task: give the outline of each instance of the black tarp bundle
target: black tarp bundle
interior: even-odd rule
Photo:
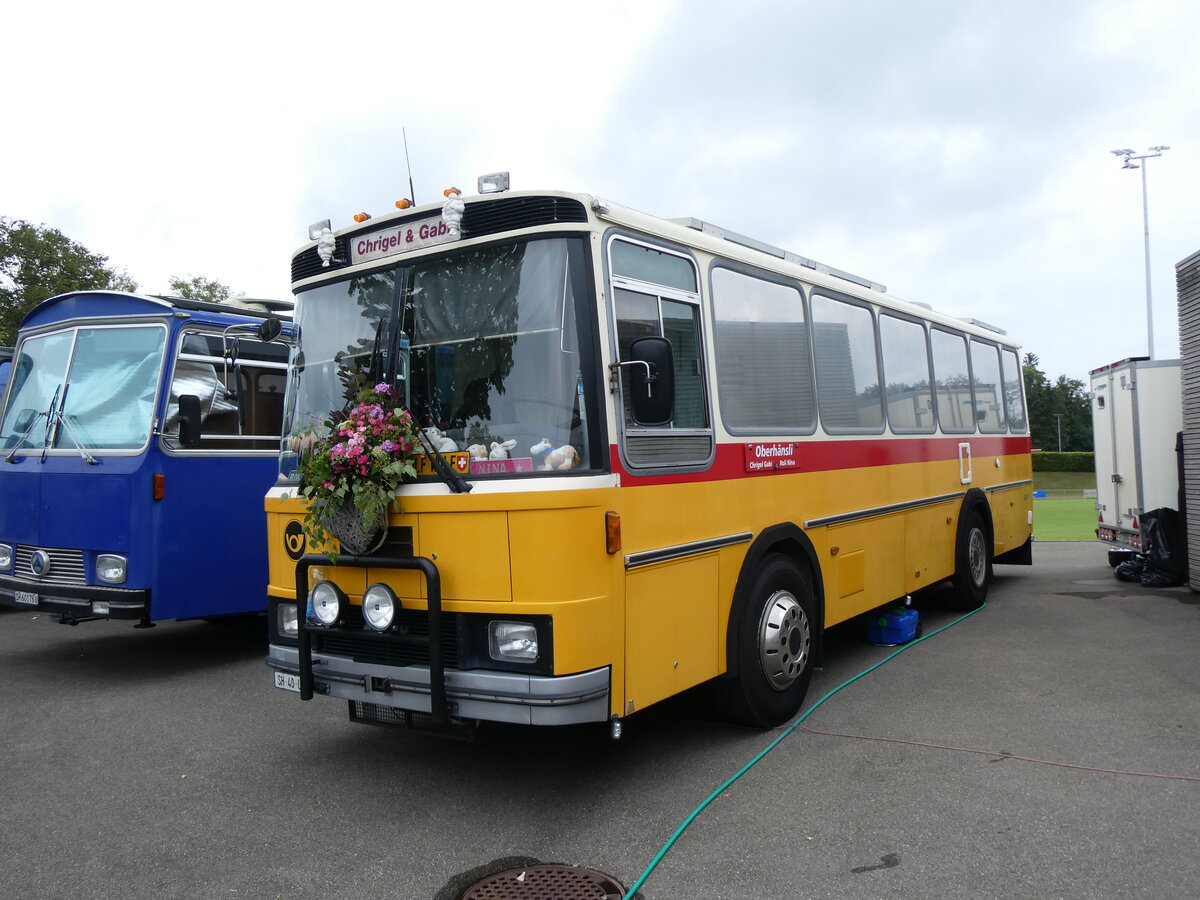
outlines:
[[[1143,553],[1118,565],[1114,571],[1120,580],[1139,582],[1146,587],[1165,587],[1183,584],[1187,577],[1188,569],[1182,517],[1178,511],[1165,507],[1143,513],[1139,521]]]

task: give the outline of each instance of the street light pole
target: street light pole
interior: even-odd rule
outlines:
[[[1062,451],[1061,426],[1061,419],[1064,414],[1054,414],[1057,420],[1058,432],[1058,452],[1061,453]]]
[[[1124,169],[1141,169],[1142,182],[1144,233],[1145,280],[1148,346],[1148,355],[1151,360],[1155,358],[1151,290],[1151,276],[1146,165],[1145,160],[1159,156],[1170,147],[1165,145],[1150,148],[1146,153],[1138,155],[1131,149],[1123,149],[1110,151],[1115,155],[1124,158]],[[1136,161],[1142,161],[1140,166]]]

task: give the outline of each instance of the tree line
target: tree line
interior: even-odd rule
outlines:
[[[1027,352],[1023,360],[1023,370],[1029,416],[1029,425],[1033,448],[1046,451],[1089,452],[1094,449],[1091,404],[1087,389],[1082,381],[1061,375],[1053,382],[1040,370],[1040,360],[1035,354]]]
[[[137,291],[138,285],[126,272],[111,265],[107,256],[89,250],[54,228],[0,216],[0,346],[13,346],[20,323],[26,314],[43,301],[59,294],[82,290]],[[168,281],[172,294],[186,299],[223,302],[231,298],[231,290],[219,281],[200,276],[186,277],[174,276]]]

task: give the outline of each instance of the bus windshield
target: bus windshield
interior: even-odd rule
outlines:
[[[469,452],[471,475],[502,475],[592,467],[600,462],[589,457],[589,435],[598,425],[589,421],[580,346],[590,346],[590,338],[582,339],[577,309],[584,309],[588,294],[582,243],[577,239],[554,238],[507,243],[399,265],[394,269],[317,287],[301,294],[296,308],[300,339],[292,371],[280,473],[295,478],[296,456],[308,434],[324,434],[330,414],[343,409],[357,390],[385,380],[399,388],[416,421],[439,452]]]
[[[166,331],[161,325],[74,328],[28,338],[19,345],[12,372],[12,388],[0,427],[0,445],[6,448],[86,450],[135,450],[146,446],[150,435],[158,380],[162,365]]]

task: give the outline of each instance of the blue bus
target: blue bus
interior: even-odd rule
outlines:
[[[291,304],[257,300],[221,304],[107,291],[62,294],[37,305],[20,324],[0,417],[0,605],[38,610],[67,625],[93,619],[121,619],[148,627],[159,621],[214,617],[265,611],[267,576],[263,495],[275,480],[287,370]]]

